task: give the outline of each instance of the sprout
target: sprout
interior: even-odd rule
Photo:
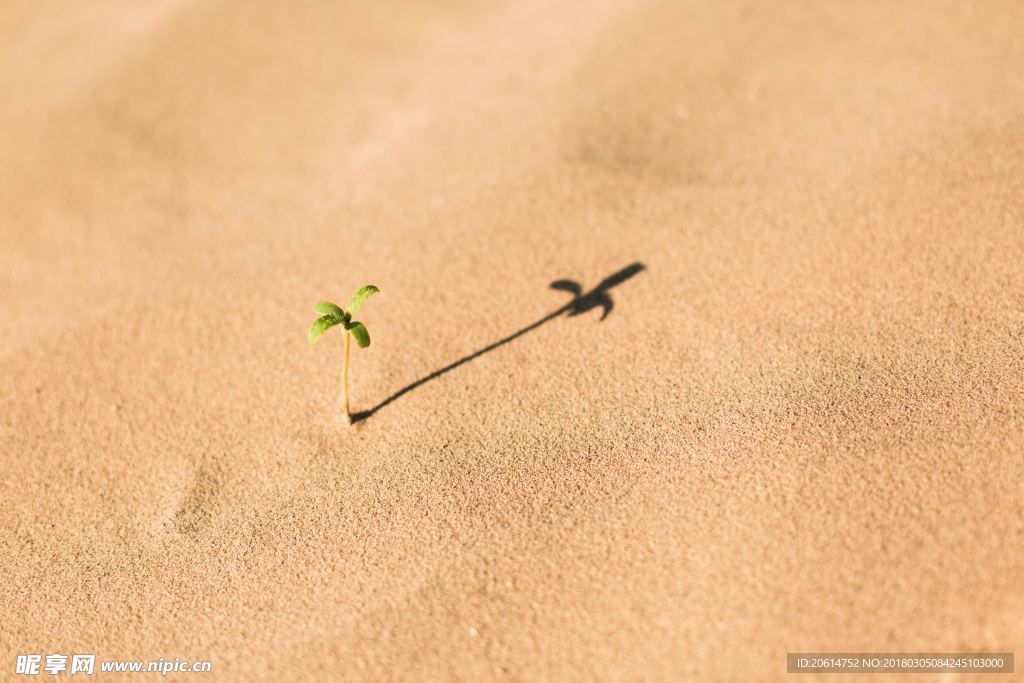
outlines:
[[[370,346],[370,338],[367,330],[363,323],[352,320],[352,316],[358,311],[369,296],[380,291],[375,285],[364,285],[355,292],[349,300],[345,309],[329,301],[322,301],[316,304],[315,311],[321,314],[311,325],[308,334],[308,342],[312,345],[325,332],[333,326],[340,325],[344,326],[344,356],[342,376],[342,390],[346,416],[351,420],[348,391],[348,377],[350,338],[354,338],[361,349]]]

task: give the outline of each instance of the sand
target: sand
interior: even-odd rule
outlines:
[[[786,651],[1021,651],[1024,632],[1024,9],[1018,2],[841,3],[549,2],[86,2],[14,0],[0,7],[0,639],[0,680],[13,678],[18,653],[95,653],[99,659],[211,660],[211,673],[168,675],[167,680],[283,681],[346,680],[786,680]],[[340,300],[367,281],[383,290],[360,312],[374,343],[352,352],[351,401],[362,412],[429,376],[352,427],[340,413],[341,336],[333,330],[312,348],[305,340],[316,300]],[[565,278],[587,291],[634,262],[645,268],[568,309],[573,294],[548,285]]]

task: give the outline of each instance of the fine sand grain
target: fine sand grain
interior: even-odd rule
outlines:
[[[786,651],[1024,651],[1024,7],[1018,2],[471,2],[55,1],[9,0],[0,7],[0,628],[0,680],[13,679],[17,654],[95,653],[99,659],[210,659],[212,673],[168,676],[166,681],[452,680],[785,680]],[[368,411],[405,387],[556,312],[572,298],[548,283],[574,279],[586,291],[634,262],[646,268],[606,290],[614,307],[555,317],[405,392],[351,428],[340,415],[340,334],[305,343],[317,299],[341,300],[366,281],[383,289],[363,309],[373,346],[353,351],[352,407]]]

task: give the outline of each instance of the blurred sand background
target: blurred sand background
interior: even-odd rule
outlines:
[[[1024,630],[1024,7],[1018,2],[368,2],[7,0],[0,13],[0,676],[13,679],[16,653],[96,653],[100,659],[212,659],[214,673],[167,680],[783,680],[786,651],[1021,651]],[[638,260],[647,270],[610,290],[614,311],[558,318],[411,391],[352,428],[339,417],[340,334],[309,348],[305,337],[317,299],[345,300],[364,281],[382,287],[361,313],[374,343],[352,353],[353,408],[368,409],[406,385],[533,322],[569,301],[548,283],[568,277],[587,287]]]

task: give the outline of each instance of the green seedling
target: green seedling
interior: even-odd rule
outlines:
[[[361,349],[370,346],[370,338],[366,327],[360,322],[352,320],[352,316],[357,312],[369,296],[380,291],[375,285],[364,285],[352,295],[345,309],[329,301],[322,301],[316,304],[315,311],[323,315],[313,321],[308,333],[308,342],[312,345],[324,332],[337,325],[344,326],[344,357],[342,375],[342,391],[346,416],[351,422],[351,413],[349,407],[348,378],[350,338],[354,338]]]

